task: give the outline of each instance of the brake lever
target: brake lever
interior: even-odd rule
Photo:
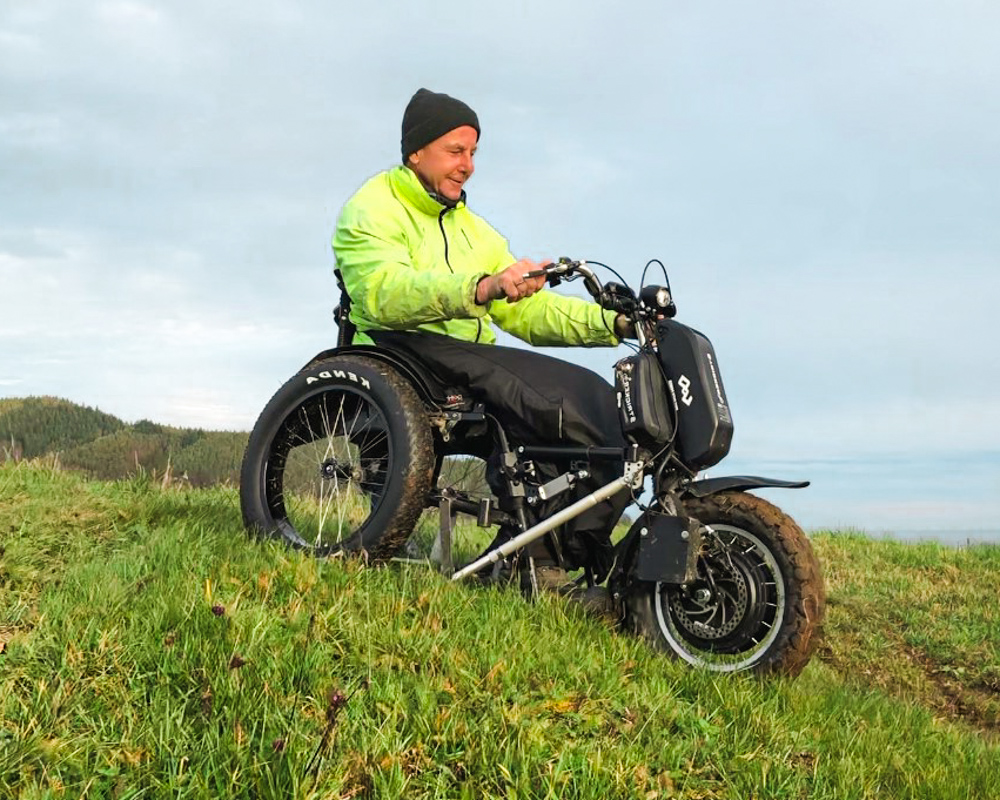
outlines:
[[[540,277],[545,277],[547,284],[551,287],[558,286],[562,281],[570,282],[583,276],[576,273],[567,275],[566,273],[571,265],[566,262],[559,262],[544,268],[527,272],[523,274],[522,279],[526,279]]]

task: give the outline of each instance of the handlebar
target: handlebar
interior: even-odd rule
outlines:
[[[550,286],[556,286],[564,280],[568,281],[582,278],[587,291],[602,308],[624,315],[635,324],[638,331],[641,327],[640,322],[674,316],[677,311],[667,286],[643,286],[639,296],[626,284],[611,282],[603,285],[585,261],[571,259],[563,257],[536,270],[529,271],[523,274],[523,279],[543,277]]]
[[[569,280],[579,277],[583,278],[585,287],[594,300],[599,302],[602,290],[601,282],[587,265],[587,261],[577,261],[566,258],[560,258],[559,260],[542,268],[525,273],[523,277],[528,278],[545,277],[547,282],[551,286],[557,285],[564,279]]]
[[[603,285],[585,261],[578,261],[562,258],[555,262],[540,269],[525,273],[524,278],[545,277],[550,286],[558,285],[562,280],[571,280],[582,276],[587,291],[598,304],[603,308],[632,318],[638,305],[633,291],[625,284],[611,282]]]
[[[586,265],[585,261],[575,261],[565,258],[561,258],[556,262],[548,264],[539,269],[526,272],[521,275],[522,280],[544,277],[548,286],[556,286],[563,280],[573,280],[579,277],[583,277],[587,290],[596,301],[600,302],[601,285],[595,274]],[[492,291],[487,300],[501,300],[506,296],[503,289],[497,286]]]

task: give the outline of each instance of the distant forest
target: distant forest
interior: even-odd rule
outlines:
[[[115,479],[134,475],[141,470],[158,475],[200,486],[229,482],[238,483],[240,465],[249,434],[242,432],[222,432],[164,426],[144,419],[131,425],[99,410],[54,397],[29,397],[18,399],[0,399],[0,461],[30,459],[45,456],[56,456],[62,467],[81,471],[94,478]]]

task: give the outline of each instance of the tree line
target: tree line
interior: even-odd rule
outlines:
[[[144,420],[129,424],[98,409],[53,397],[30,397],[24,398],[0,399],[0,461],[30,459],[53,455],[62,467],[79,470],[97,479],[117,479],[136,474],[140,470],[201,486],[238,481],[240,465],[249,434],[242,432],[223,432],[167,426]]]

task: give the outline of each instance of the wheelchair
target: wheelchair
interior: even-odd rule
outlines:
[[[825,606],[825,590],[818,561],[805,534],[787,514],[749,491],[766,487],[803,488],[809,483],[741,475],[698,479],[699,471],[715,465],[728,453],[733,427],[714,351],[705,335],[671,319],[676,311],[667,286],[644,286],[638,294],[620,283],[602,286],[585,263],[562,260],[545,268],[549,278],[567,280],[580,275],[593,298],[605,308],[623,313],[636,324],[638,348],[614,367],[625,446],[544,446],[514,441],[468,387],[448,386],[412,352],[354,344],[346,291],[335,314],[339,325],[337,347],[317,354],[272,397],[251,432],[241,471],[240,499],[246,529],[322,557],[357,554],[378,562],[400,557],[426,510],[438,509],[437,562],[456,580],[471,577],[529,576],[528,594],[537,590],[532,557],[520,559],[528,544],[548,534],[557,562],[566,565],[558,530],[564,523],[626,490],[642,512],[615,546],[607,570],[587,565],[576,582],[590,586],[605,582],[622,624],[652,641],[655,646],[695,666],[722,672],[747,670],[797,675],[820,642]],[[472,515],[483,529],[499,526],[500,534],[482,556],[453,573],[452,534],[457,513]],[[576,496],[598,460],[620,464],[620,476],[583,497]],[[474,482],[454,480],[455,464],[474,467]],[[651,478],[652,501],[640,502],[644,478]],[[559,470],[535,468],[556,462]]]
[[[478,527],[524,531],[534,506],[572,488],[574,477],[594,458],[624,461],[623,448],[537,447],[511,442],[505,430],[468,388],[448,386],[413,356],[383,346],[343,344],[314,356],[267,404],[252,432],[241,473],[241,504],[244,524],[251,530],[279,536],[292,546],[319,556],[360,553],[375,561],[400,556],[425,510],[438,509],[440,519],[433,554],[446,574],[453,570],[452,537],[457,513],[474,518]],[[536,456],[571,463],[576,471],[548,482],[534,469]],[[493,487],[486,477],[486,460],[494,459]]]
[[[448,385],[414,355],[384,346],[354,345],[347,293],[342,290],[342,302],[333,312],[339,327],[337,346],[316,355],[277,392],[262,412],[249,441],[241,472],[241,506],[246,528],[281,538],[292,546],[319,556],[359,553],[375,561],[420,554],[415,541],[406,546],[426,510],[439,511],[432,558],[449,575],[454,567],[452,541],[457,513],[472,517],[480,528],[524,531],[538,502],[571,489],[575,474],[546,482],[535,469],[535,456],[572,463],[578,474],[592,458],[623,461],[622,448],[537,447],[511,442],[505,430],[468,388]],[[491,486],[486,474],[489,458],[495,460]],[[557,558],[563,559],[557,536],[553,538]]]

